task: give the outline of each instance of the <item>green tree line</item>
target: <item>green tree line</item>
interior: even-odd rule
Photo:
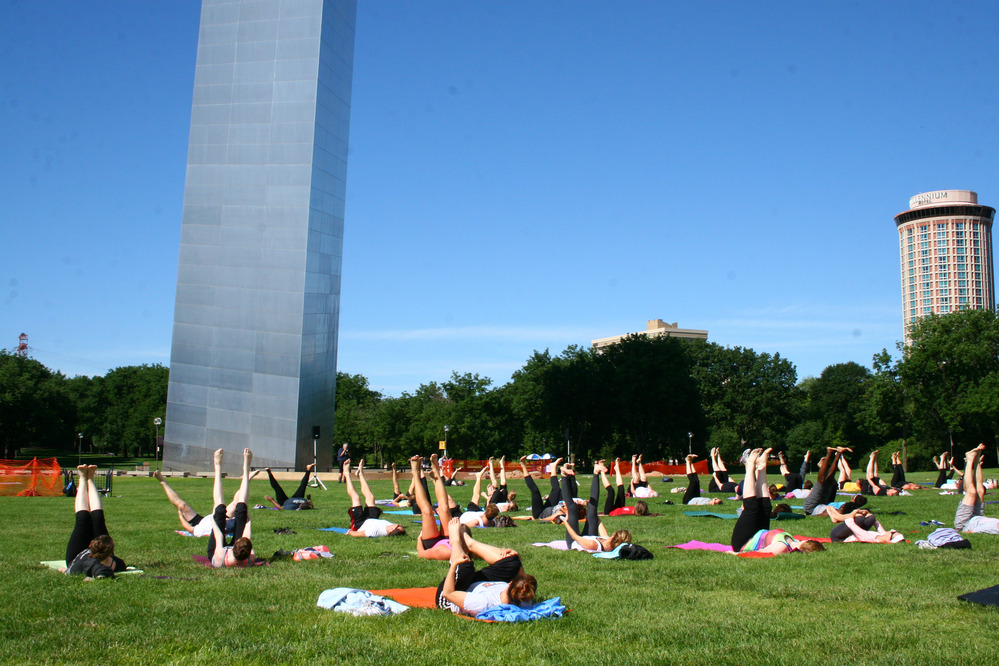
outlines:
[[[362,374],[338,373],[333,448],[348,441],[355,457],[363,455],[377,462],[400,461],[415,451],[427,453],[446,437],[449,455],[459,458],[514,457],[530,453],[571,453],[588,460],[641,453],[648,459],[680,458],[690,450],[703,456],[709,447],[719,447],[729,460],[748,446],[768,446],[787,451],[792,459],[833,444],[853,447],[855,464],[871,449],[904,450],[913,468],[927,468],[931,457],[954,446],[958,452],[981,441],[995,443],[999,434],[999,321],[993,311],[967,310],[918,320],[910,331],[911,345],[898,347],[895,357],[884,349],[873,357],[870,369],[853,362],[830,365],[818,376],[798,381],[795,365],[778,355],[703,341],[631,336],[602,351],[572,346],[559,354],[536,350],[504,386],[494,386],[491,378],[454,372],[447,381],[426,383],[398,397],[381,395]],[[153,451],[153,418],[164,418],[168,370],[160,365],[120,367],[101,377],[63,377],[31,359],[0,352],[0,434],[6,458],[25,445],[69,450],[79,445],[78,433],[84,433],[83,447],[132,453]]]

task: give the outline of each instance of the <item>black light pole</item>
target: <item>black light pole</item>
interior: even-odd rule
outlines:
[[[692,454],[692,442],[693,432],[688,432],[688,455]]]
[[[154,464],[159,461],[160,444],[159,441],[159,428],[163,421],[157,416],[153,421],[155,428],[154,455]]]
[[[82,446],[83,432],[78,433],[78,467],[81,463],[82,455]]]

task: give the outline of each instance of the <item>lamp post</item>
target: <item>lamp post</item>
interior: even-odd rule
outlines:
[[[82,455],[82,446],[83,432],[78,433],[78,467],[81,463]]]
[[[160,444],[159,441],[159,427],[162,423],[162,418],[156,417],[153,421],[155,428],[154,453],[154,465],[159,459]]]
[[[449,427],[446,423],[443,427],[444,437],[444,457],[448,459],[447,444],[447,438],[449,430]]]
[[[692,444],[693,432],[688,432],[688,455],[692,454]]]

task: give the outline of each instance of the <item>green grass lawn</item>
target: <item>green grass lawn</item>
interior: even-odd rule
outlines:
[[[191,554],[204,554],[208,539],[180,537],[176,513],[154,479],[117,477],[105,509],[118,554],[147,574],[90,582],[41,568],[38,562],[62,558],[73,522],[72,499],[0,497],[4,526],[0,534],[0,599],[5,609],[0,630],[0,660],[10,663],[44,662],[295,663],[556,663],[798,664],[809,661],[848,663],[977,663],[999,655],[996,610],[956,600],[960,594],[999,584],[999,536],[971,535],[972,551],[920,550],[914,545],[832,544],[826,552],[753,560],[715,553],[664,548],[693,539],[727,544],[735,521],[685,517],[682,506],[661,504],[673,484],[652,480],[662,495],[654,506],[661,516],[605,518],[608,530],[625,527],[656,556],[653,561],[611,561],[529,545],[562,537],[559,527],[522,521],[516,529],[475,530],[477,539],[519,550],[528,571],[538,578],[541,597],[559,596],[572,610],[565,618],[512,625],[471,622],[437,610],[415,609],[391,618],[360,618],[316,608],[322,590],[342,586],[371,589],[436,586],[446,572],[446,563],[418,559],[414,553],[418,526],[407,516],[384,516],[405,523],[410,534],[402,538],[357,539],[313,528],[347,525],[347,499],[342,485],[312,491],[318,510],[302,512],[251,510],[258,555],[326,543],[336,555],[333,559],[297,563],[287,560],[249,570],[209,570],[192,563]],[[935,529],[918,525],[933,518],[951,526],[959,498],[929,489],[904,497],[869,500],[884,524],[902,531],[913,543]],[[211,511],[210,479],[172,479],[173,487],[202,515]],[[832,524],[824,517],[774,524],[808,536],[827,536]],[[262,502],[270,486],[258,477],[251,485],[251,503]],[[389,497],[390,481],[372,482],[376,498]],[[450,488],[460,503],[468,501],[471,487]],[[277,537],[272,530],[290,526],[297,534]],[[737,502],[726,502],[713,510],[735,512]],[[930,473],[909,475],[911,481],[930,481]],[[239,480],[225,480],[227,496],[235,490]],[[529,497],[521,479],[509,485]]]

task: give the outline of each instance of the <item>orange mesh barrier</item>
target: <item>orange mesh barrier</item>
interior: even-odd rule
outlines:
[[[55,458],[40,459],[35,458],[30,461],[0,460],[0,496],[61,496],[63,491],[63,480],[61,467]]]

